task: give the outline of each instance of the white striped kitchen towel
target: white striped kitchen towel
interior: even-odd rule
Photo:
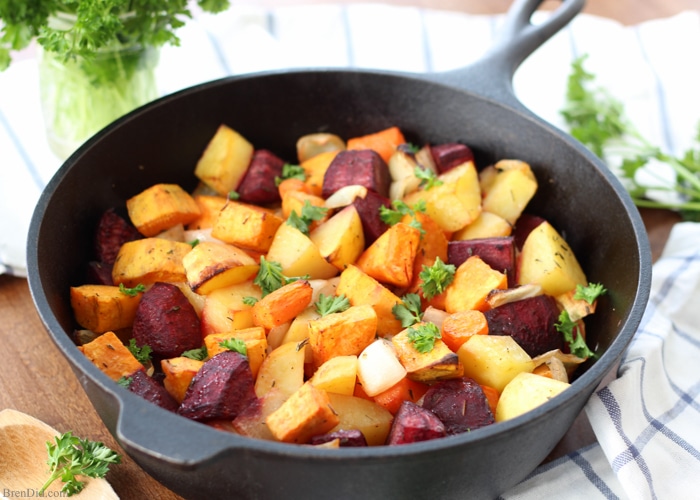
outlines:
[[[620,377],[593,396],[585,409],[600,442],[541,467],[503,499],[578,498],[670,499],[700,497],[695,487],[700,477],[700,378],[696,360],[700,358],[700,310],[692,306],[700,296],[700,225],[687,223],[676,226],[662,259],[654,266],[651,304],[621,367]],[[487,16],[376,4],[284,7],[271,10],[239,5],[220,15],[199,15],[181,30],[182,45],[163,49],[158,74],[161,96],[207,80],[235,74],[290,67],[338,67],[377,68],[424,73],[458,68],[478,59],[491,45],[503,16]],[[700,116],[700,68],[690,47],[700,47],[700,12],[686,12],[676,16],[627,27],[606,19],[581,14],[526,61],[515,76],[516,95],[533,111],[557,126],[564,126],[558,114],[563,104],[572,59],[588,53],[586,68],[596,74],[599,82],[625,103],[627,113],[644,136],[670,153],[679,154],[692,143]],[[16,62],[0,76],[0,272],[24,276],[26,232],[39,193],[62,162],[47,147],[39,103],[36,61],[31,57]]]

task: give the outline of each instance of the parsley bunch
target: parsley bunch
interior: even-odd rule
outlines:
[[[603,160],[620,156],[619,175],[635,204],[640,207],[661,208],[679,211],[686,220],[700,221],[700,125],[696,134],[693,147],[678,158],[666,153],[645,139],[625,116],[623,104],[603,88],[595,86],[595,76],[583,68],[585,55],[573,61],[567,87],[566,103],[561,113],[572,135]],[[669,186],[662,182],[652,187],[640,181],[638,172],[655,163],[666,164],[674,173],[674,184]],[[667,192],[677,195],[678,201],[658,201],[651,198],[651,192]],[[647,168],[645,172],[656,176],[654,169]]]
[[[51,475],[38,492],[38,496],[43,496],[45,491],[55,480],[60,478],[64,484],[61,491],[71,496],[82,491],[86,483],[77,477],[82,476],[96,478],[102,478],[107,474],[110,465],[120,463],[121,456],[100,442],[95,442],[73,436],[71,432],[66,433],[55,437],[55,443],[47,442],[46,444],[49,458],[47,462],[50,468]]]
[[[11,61],[11,51],[23,50],[34,38],[46,50],[69,60],[78,57],[90,60],[102,49],[117,46],[121,44],[159,47],[166,44],[179,45],[179,39],[176,32],[192,14],[188,0],[39,0],[28,2],[20,2],[13,0],[0,0],[0,70],[7,68]],[[198,0],[197,4],[202,10],[213,13],[225,10],[229,4],[229,0]],[[50,20],[61,14],[68,15],[71,23],[70,29],[54,25]]]

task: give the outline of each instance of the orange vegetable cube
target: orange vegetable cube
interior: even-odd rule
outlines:
[[[401,287],[407,287],[413,278],[414,270],[413,266],[421,236],[420,231],[415,227],[402,223],[397,223],[389,228],[362,253],[355,263],[357,267],[380,282]]]
[[[310,384],[304,384],[301,388],[292,394],[280,407],[266,418],[266,422],[274,437],[280,441],[294,443],[306,443],[312,436],[326,433],[338,424],[339,418],[331,407],[329,397],[325,391],[316,388]]]
[[[465,310],[453,313],[446,317],[442,324],[441,331],[442,339],[445,343],[453,352],[457,352],[460,346],[468,340],[473,335],[488,335],[488,324],[485,316],[482,311],[474,310]]]
[[[429,386],[421,382],[413,380],[407,377],[403,377],[400,381],[390,388],[374,396],[374,401],[378,404],[386,409],[394,415],[397,413],[403,401],[410,401],[416,404],[426,392]]]
[[[201,212],[199,206],[192,197],[177,184],[156,184],[127,200],[126,204],[130,219],[139,232],[148,237],[154,236],[161,232],[178,224],[187,224],[198,218]]]
[[[347,140],[347,149],[371,149],[378,153],[386,163],[399,145],[406,143],[404,135],[398,127],[393,126],[382,130],[362,136],[351,138]]]
[[[339,152],[339,150],[323,152],[304,161],[300,165],[304,170],[307,177],[305,181],[305,185],[309,192],[318,196],[321,196],[324,177],[327,170],[332,161]]]
[[[447,288],[445,292],[445,310],[450,313],[472,309],[484,311],[490,309],[486,300],[491,291],[495,289],[505,289],[507,285],[507,275],[493,269],[479,257],[475,255],[470,257],[457,268],[453,281]]]
[[[320,196],[303,191],[290,191],[292,190],[286,192],[282,198],[282,214],[284,218],[288,218],[294,210],[300,216],[306,202],[316,207],[325,207],[325,200]],[[318,221],[314,221],[310,226],[310,228],[314,228],[319,224],[327,219],[328,215]]]
[[[159,281],[173,283],[186,281],[186,274],[183,262],[183,257],[193,249],[188,243],[172,241],[160,238],[145,238],[122,244],[112,270],[112,278],[116,286],[122,283],[127,287],[132,288],[140,284],[148,285]]]
[[[449,349],[441,339],[435,339],[433,348],[429,351],[425,352],[418,351],[409,337],[409,328],[392,337],[392,343],[395,349],[399,360],[406,370],[409,378],[423,382],[430,382],[463,376],[463,367],[457,354]]]
[[[212,228],[212,236],[225,242],[236,246],[260,252],[267,252],[278,228],[283,223],[283,219],[276,215],[271,211],[249,204],[234,201],[230,201],[221,210]]]
[[[480,385],[488,402],[490,408],[493,414],[495,415],[500,395],[499,391],[492,387],[480,383]]]
[[[76,320],[80,326],[96,333],[101,333],[126,328],[132,325],[142,293],[131,296],[120,291],[119,287],[104,285],[83,285],[70,288],[70,299]]]
[[[177,357],[175,358],[165,359],[161,360],[161,368],[165,376],[163,380],[163,385],[170,395],[179,403],[181,403],[190,384],[193,378],[205,362],[187,357]]]
[[[420,239],[413,264],[413,276],[409,284],[407,289],[403,291],[402,296],[406,293],[416,293],[420,291],[422,281],[419,276],[424,266],[432,266],[435,262],[436,258],[440,258],[442,262],[447,262],[448,256],[448,239],[442,229],[431,217],[424,213],[420,212],[415,212],[415,217],[408,215],[404,216],[402,222],[408,224],[413,219],[420,223],[424,233]]]
[[[237,339],[241,340],[245,343],[249,365],[254,377],[256,377],[261,365],[267,354],[268,344],[264,328],[260,327],[245,328],[247,329],[236,330],[229,332],[214,333],[207,335],[204,339],[204,343],[207,349],[208,357],[210,358],[228,349],[220,344],[228,339]]]
[[[287,284],[272,292],[262,298],[254,304],[252,309],[253,321],[255,325],[270,329],[288,322],[295,318],[299,314],[310,304],[313,294],[313,290],[310,284],[307,280],[298,280]]]
[[[134,374],[138,370],[142,370],[144,367],[134,356],[116,335],[115,333],[110,331],[101,335],[94,340],[77,348],[96,366],[104,373],[113,380],[117,381],[123,377],[128,377]]]
[[[193,197],[200,210],[200,215],[186,226],[189,230],[200,229],[207,229],[212,228],[219,213],[229,200],[226,197],[209,195],[196,195]]]

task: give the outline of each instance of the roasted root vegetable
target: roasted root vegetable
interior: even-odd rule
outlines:
[[[491,165],[477,165],[472,149],[459,142],[424,144],[419,148],[407,142],[399,126],[343,138],[327,132],[299,137],[293,162],[250,143],[241,133],[222,124],[210,140],[192,171],[199,182],[191,193],[174,184],[158,183],[133,195],[126,206],[104,211],[97,226],[85,285],[76,284],[70,291],[77,325],[75,340],[87,357],[112,378],[149,401],[222,432],[233,432],[245,437],[328,448],[406,444],[466,432],[520,415],[566,389],[584,360],[595,355],[587,345],[585,318],[606,304],[597,299],[606,292],[601,284],[589,284],[571,248],[549,221],[526,211],[538,183],[528,163],[508,158]]]

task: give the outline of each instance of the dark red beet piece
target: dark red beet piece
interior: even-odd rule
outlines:
[[[514,242],[518,250],[521,250],[524,243],[531,231],[541,224],[545,219],[539,216],[531,214],[523,213],[518,219],[515,224],[513,231]]]
[[[112,265],[103,262],[91,261],[88,264],[87,275],[86,279],[87,283],[113,286],[114,284],[112,277]]]
[[[269,204],[280,201],[279,191],[275,181],[275,177],[281,177],[283,168],[285,162],[273,153],[265,149],[255,150],[252,158],[246,173],[237,189],[241,201],[256,204]]]
[[[133,336],[138,346],[148,345],[152,350],[154,356],[160,358],[170,358],[179,356],[185,351],[200,348],[202,343],[199,319],[192,305],[178,287],[169,283],[157,282],[143,294],[137,310],[132,328]]]
[[[444,144],[434,145],[430,147],[431,153],[434,161],[440,174],[450,170],[468,161],[474,161],[474,156],[472,150],[466,145],[458,143],[446,143]]]
[[[137,394],[149,401],[169,411],[176,412],[179,405],[166,389],[154,379],[149,376],[143,370],[139,370],[131,376],[131,381],[128,388],[130,392]]]
[[[481,386],[470,377],[445,380],[437,383],[430,387],[424,396],[423,407],[433,412],[444,424],[447,434],[451,435],[471,431],[494,423],[495,419]]]
[[[120,248],[124,243],[142,238],[144,238],[133,225],[125,219],[116,213],[115,209],[108,209],[102,215],[96,228],[95,243],[96,260],[110,265],[114,264],[116,258]]]
[[[515,268],[516,254],[513,236],[506,237],[498,237],[451,241],[448,244],[448,263],[458,267],[471,256],[476,255],[492,268],[507,275],[509,286],[515,286]]]
[[[366,245],[373,243],[378,237],[386,231],[389,227],[380,217],[380,207],[384,206],[391,209],[391,201],[386,197],[369,190],[364,198],[357,198],[352,202],[357,211],[362,223],[364,236]]]
[[[387,445],[398,445],[430,440],[446,436],[447,432],[444,424],[433,412],[414,403],[409,401],[404,401],[397,412],[393,421],[387,440]]]
[[[247,407],[255,402],[257,398],[254,389],[254,379],[247,358],[239,353],[232,351],[225,351],[216,355],[204,363],[193,379],[177,412],[184,417],[199,421],[205,421],[221,419],[233,419]]]
[[[337,431],[320,435],[314,436],[310,439],[310,444],[314,445],[318,445],[338,439],[339,439],[339,447],[363,447],[367,446],[366,438],[362,432],[356,429],[352,429],[344,430],[342,429]]]
[[[322,197],[327,198],[341,188],[348,185],[360,185],[383,196],[388,198],[391,178],[387,164],[377,152],[368,149],[360,150],[343,150],[334,157],[325,174],[322,189]]]
[[[532,357],[556,349],[564,350],[565,344],[562,334],[556,330],[555,325],[558,321],[559,309],[554,299],[546,294],[505,304],[492,309],[485,312],[490,335],[509,335]]]

